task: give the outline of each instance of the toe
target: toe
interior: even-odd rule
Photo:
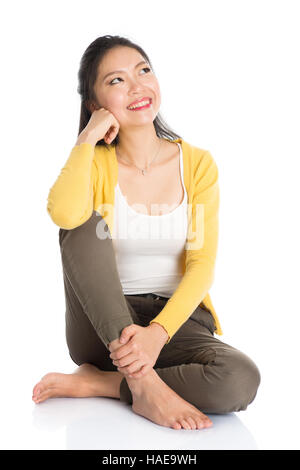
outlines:
[[[44,401],[50,397],[51,395],[50,391],[48,390],[42,392],[34,399],[35,403],[40,403]]]
[[[191,428],[192,429],[194,429],[192,430],[196,429],[196,424],[194,418],[191,416],[190,416],[186,418],[186,420],[189,424]]]
[[[178,422],[176,422],[172,425],[173,429],[178,429],[176,430],[181,429],[181,424]]]
[[[41,382],[37,383],[33,389],[33,397],[37,397],[44,389],[44,388]]]
[[[204,424],[205,422],[205,426],[207,427],[211,427],[213,425],[212,421],[208,418],[206,418]]]
[[[197,425],[197,429],[202,429],[206,426],[205,425],[203,418],[199,416],[195,416],[194,418]]]
[[[189,424],[186,420],[187,419],[183,419],[183,417],[180,421],[181,425],[184,429],[186,429],[190,430],[191,428]]]
[[[205,426],[205,427],[209,427],[212,426],[213,423],[212,422],[208,416],[204,415],[203,414],[202,420]]]

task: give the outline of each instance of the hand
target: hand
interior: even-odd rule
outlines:
[[[159,325],[154,323],[146,327],[142,327],[136,324],[132,324],[124,328],[120,337],[120,342],[124,342],[125,344],[112,352],[111,352],[110,356],[113,360],[114,365],[118,365],[118,370],[129,377],[138,378],[145,376],[154,366],[162,348],[166,342],[168,336],[165,330]]]
[[[87,137],[97,143],[97,141],[103,139],[108,146],[114,139],[117,135],[119,131],[120,125],[116,118],[110,111],[105,108],[101,108],[95,109],[95,106],[93,106],[93,110],[91,115],[89,121],[86,126],[78,137],[77,143],[79,144],[81,141],[85,142]]]

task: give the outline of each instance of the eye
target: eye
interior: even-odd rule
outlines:
[[[110,80],[109,85],[114,85],[117,83],[113,83],[115,79],[116,80],[122,80],[123,82],[123,79],[119,77],[114,78],[111,82]],[[148,67],[144,67],[144,68],[140,70],[147,70],[146,74],[147,73],[148,73],[152,70]]]
[[[147,73],[152,70],[148,67],[145,67],[141,70],[147,70],[148,72]]]

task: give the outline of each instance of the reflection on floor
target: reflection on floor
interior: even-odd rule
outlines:
[[[176,430],[158,425],[147,419],[134,413],[131,406],[112,398],[100,398],[52,398],[43,403],[37,405],[33,404],[32,416],[33,420],[32,425],[39,434],[41,439],[43,434],[48,448],[51,435],[62,431],[65,427],[65,446],[60,447],[67,449],[199,449],[257,449],[254,438],[239,418],[237,413],[222,415],[208,415],[213,422],[213,428],[202,430]]]

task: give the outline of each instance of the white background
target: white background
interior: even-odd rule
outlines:
[[[1,4],[1,184],[2,286],[1,355],[1,449],[133,448],[166,449],[220,448],[299,449],[299,264],[299,163],[300,153],[299,124],[300,97],[299,42],[299,2],[290,0],[162,1],[50,1],[14,1]],[[125,36],[139,44],[149,56],[159,81],[162,95],[161,113],[170,127],[189,143],[210,151],[218,165],[221,196],[219,245],[214,284],[210,293],[224,331],[220,339],[240,349],[253,359],[261,370],[262,381],[255,401],[246,411],[226,416],[213,417],[214,428],[204,431],[177,431],[164,428],[136,415],[116,399],[53,399],[36,406],[31,400],[33,386],[47,371],[72,372],[77,366],[69,359],[64,333],[64,294],[57,228],[46,212],[48,192],[66,161],[77,137],[79,122],[80,99],[77,91],[77,75],[80,59],[87,46],[98,37],[106,34]]]

